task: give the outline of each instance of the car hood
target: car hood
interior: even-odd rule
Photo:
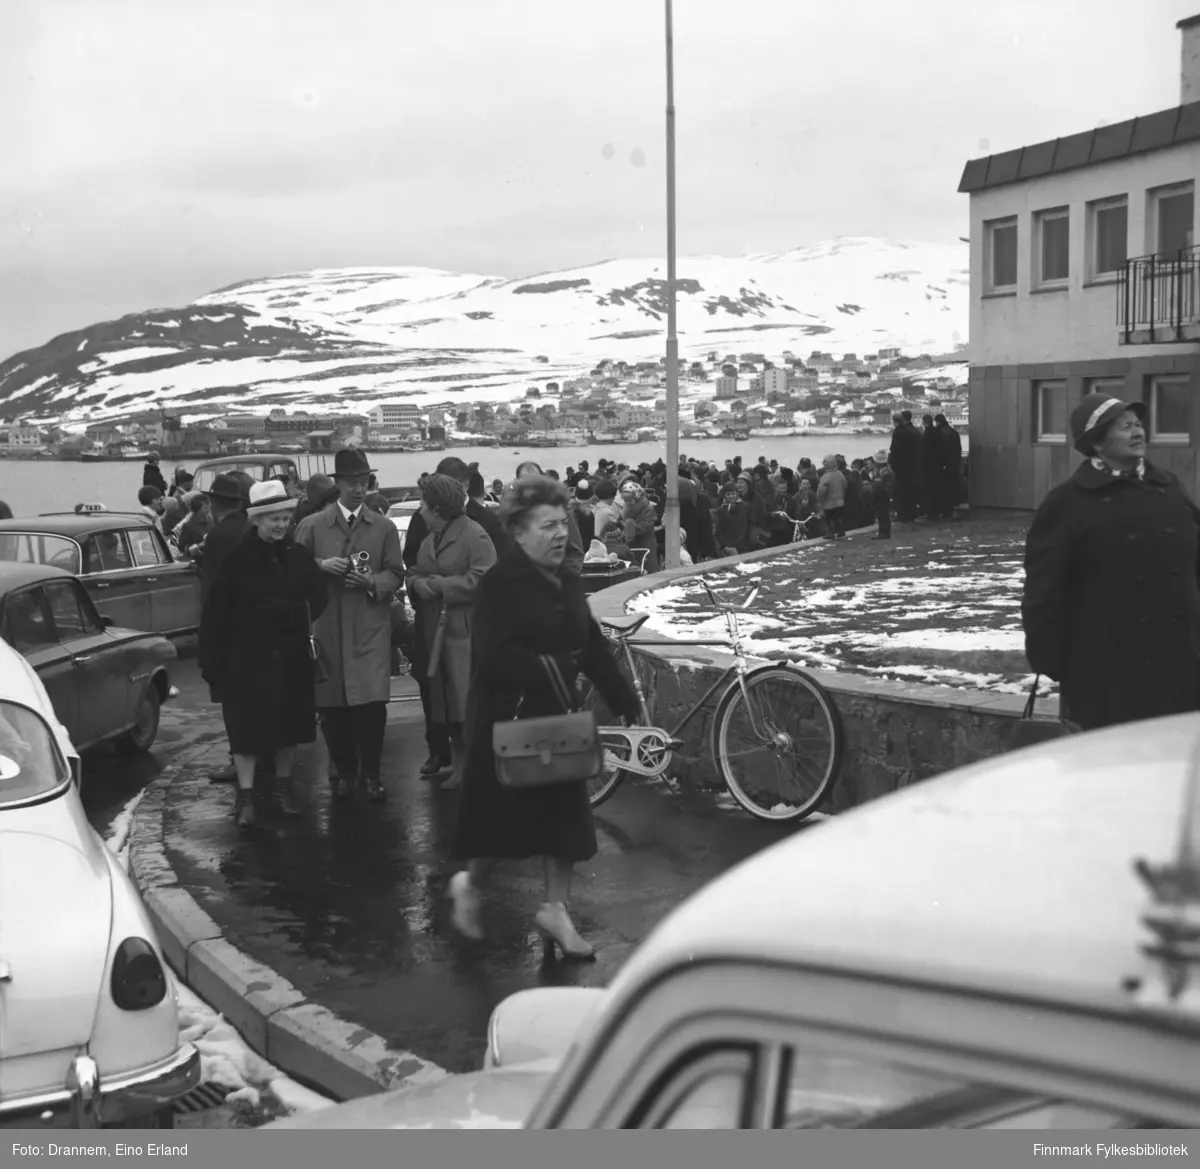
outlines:
[[[74,843],[42,832],[0,829],[0,956],[10,971],[10,980],[0,983],[0,1056],[7,1058],[84,1045],[90,1038],[107,963],[112,909],[111,877],[102,857],[90,854]]]
[[[274,1128],[365,1129],[508,1129],[523,1128],[558,1065],[558,1060],[546,1060],[536,1063],[461,1075],[452,1075],[424,1085],[376,1094],[310,1113],[299,1114],[263,1127]]]

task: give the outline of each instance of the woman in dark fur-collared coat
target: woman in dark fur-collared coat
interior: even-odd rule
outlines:
[[[1026,578],[1022,610],[1027,656],[1032,670],[1059,681],[1063,714],[1084,730],[1196,710],[1200,664],[1200,589],[1199,585],[1200,513],[1175,476],[1145,460],[1144,405],[1091,394],[1071,417],[1076,449],[1087,457],[1068,481],[1051,490],[1038,509],[1027,537],[1025,556]]]
[[[221,704],[239,785],[235,811],[239,828],[252,828],[256,816],[251,798],[257,759],[275,759],[276,799],[286,814],[297,813],[290,784],[296,745],[315,740],[316,718],[314,665],[309,648],[309,618],[315,619],[326,606],[328,595],[325,579],[307,549],[295,543],[287,533],[296,502],[281,483],[270,481],[252,486],[246,531],[225,555],[202,612],[199,642],[199,662],[202,675]]]
[[[566,958],[589,959],[595,951],[577,933],[567,912],[573,864],[595,856],[597,841],[585,783],[570,783],[526,789],[507,789],[497,780],[491,731],[496,721],[563,714],[546,661],[552,658],[572,694],[580,670],[593,681],[614,714],[637,719],[638,707],[632,685],[622,674],[590,612],[580,577],[563,569],[569,531],[566,490],[554,479],[528,476],[508,486],[499,514],[512,538],[500,549],[498,561],[479,584],[472,628],[472,676],[467,712],[465,759],[453,848],[455,857],[471,862],[450,881],[454,925],[469,937],[482,938],[480,890],[490,859],[543,857],[545,893],[533,924],[548,946],[557,945]]]

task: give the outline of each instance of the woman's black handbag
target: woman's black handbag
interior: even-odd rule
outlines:
[[[330,676],[323,652],[319,643],[315,638],[310,604],[305,601],[308,624],[308,637],[309,655],[314,665],[314,681],[319,684],[328,681]]]
[[[497,779],[502,786],[513,789],[540,787],[568,783],[585,782],[598,776],[603,769],[603,752],[595,711],[578,711],[556,661],[542,654],[540,659],[555,692],[566,713],[547,717],[498,721],[493,726],[493,746]]]
[[[1071,734],[1080,733],[1081,729],[1076,724],[1065,718],[1053,719],[1055,720],[1035,718],[1034,710],[1037,693],[1041,678],[1040,674],[1035,677],[1023,714],[1013,730],[1010,740],[1010,749],[1017,749],[1051,741]]]

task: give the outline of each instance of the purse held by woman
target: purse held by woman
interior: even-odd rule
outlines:
[[[1018,749],[1054,740],[1067,735],[1080,733],[1080,729],[1075,723],[1063,718],[1054,720],[1034,718],[1034,707],[1041,678],[1040,674],[1035,677],[1023,714],[1012,731],[1009,744],[1010,749]]]
[[[540,654],[540,659],[565,713],[546,717],[497,721],[493,726],[493,746],[497,779],[502,786],[515,789],[586,781],[599,775],[603,768],[603,752],[595,712],[577,710],[562,674],[553,658]]]

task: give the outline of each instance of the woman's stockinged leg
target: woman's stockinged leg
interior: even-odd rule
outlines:
[[[561,903],[565,904],[569,903],[571,882],[573,871],[573,863],[552,857],[543,857],[544,901],[548,903]]]
[[[253,791],[257,759],[256,755],[235,754],[233,759],[236,772],[238,789],[234,809],[234,815],[239,829],[248,829],[254,825],[256,818],[253,801]]]
[[[275,774],[278,779],[285,780],[291,780],[294,769],[297,751],[295,746],[280,747],[275,754]]]
[[[461,789],[463,778],[463,769],[466,759],[464,744],[463,724],[456,723],[449,726],[448,733],[451,750],[452,770],[450,778],[444,783],[439,786],[442,791]]]
[[[594,959],[595,951],[577,932],[567,910],[574,863],[559,858],[545,857],[543,861],[545,900],[535,916],[535,927],[544,940],[548,956],[555,944],[566,958],[584,960]]]
[[[296,802],[292,778],[297,754],[295,745],[278,748],[275,754],[275,769],[274,796],[277,808],[284,815],[290,817],[299,817],[302,813]]]

